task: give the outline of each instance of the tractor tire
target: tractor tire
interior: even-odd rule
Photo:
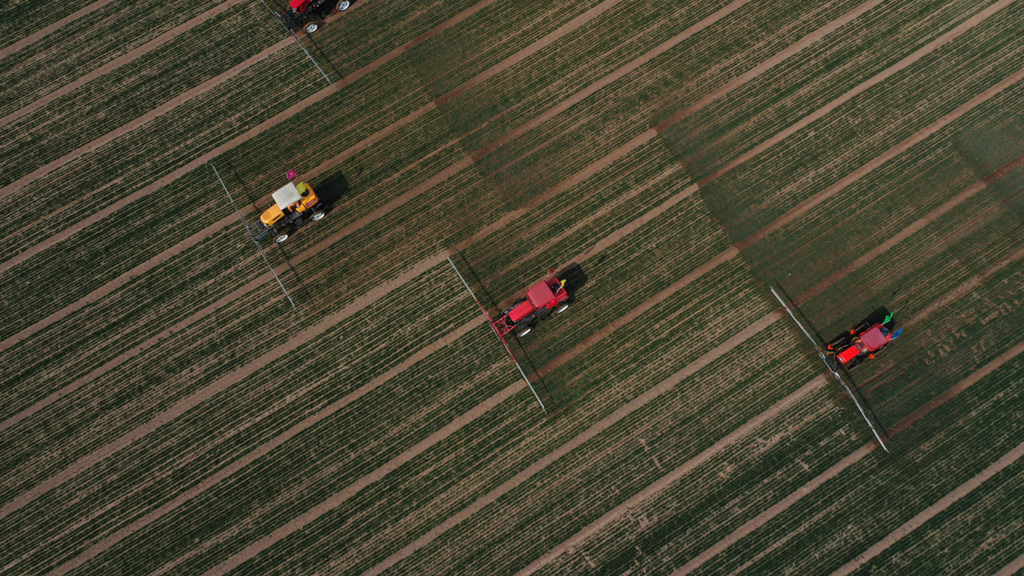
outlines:
[[[336,10],[340,12],[348,9],[350,5],[350,1],[348,0],[341,0],[337,5]]]
[[[303,31],[307,34],[312,34],[319,29],[319,25],[315,23],[310,23],[304,26]]]
[[[318,221],[324,218],[325,214],[323,211],[318,211],[313,214],[310,219],[313,221]]]
[[[569,304],[564,304],[557,308],[555,312],[556,314],[560,314],[569,308]]]
[[[531,332],[532,331],[532,327],[528,327],[517,334],[518,337],[521,338],[525,336]]]
[[[275,243],[280,244],[284,242],[289,238],[289,234],[285,233],[283,233],[274,238]]]

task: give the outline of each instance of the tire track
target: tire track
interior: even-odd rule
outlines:
[[[40,496],[59,486],[108,457],[118,452],[137,440],[185,413],[192,408],[241,381],[246,377],[315,338],[333,326],[379,300],[402,285],[445,261],[443,254],[438,254],[420,261],[408,268],[392,280],[380,283],[372,290],[357,298],[341,310],[326,316],[314,325],[299,332],[287,341],[198,391],[181,400],[143,425],[83,457],[64,470],[0,507],[0,520],[30,503]]]
[[[986,481],[1024,456],[1024,443],[1022,443],[966,482],[897,528],[891,533],[849,562],[833,572],[831,576],[846,576],[852,573],[912,532],[951,506],[963,497],[977,489]]]
[[[225,12],[236,5],[243,3],[246,0],[225,0],[222,4],[158,36],[152,40],[105,64],[87,73],[71,83],[67,84],[12,113],[0,118],[0,127],[5,126],[39,109],[53,101],[72,92],[88,83],[117,69],[161,47],[209,20]],[[0,199],[6,197],[10,192],[6,189],[0,192]]]
[[[0,49],[0,60],[13,54],[71,23],[111,3],[114,0],[98,0],[44,28],[6,47]]]
[[[485,322],[482,315],[461,326],[413,354],[404,361],[345,396],[327,406],[231,463],[163,505],[93,545],[77,556],[50,572],[51,576],[58,576],[74,570],[136,532],[176,509],[285,443],[302,432],[314,426],[434,353],[451,344]]]

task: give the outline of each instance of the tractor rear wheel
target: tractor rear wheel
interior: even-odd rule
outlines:
[[[317,31],[319,27],[318,24],[314,23],[308,23],[303,29],[303,31],[307,34],[312,34]]]
[[[289,238],[289,234],[285,233],[276,236],[274,240],[274,242],[279,244],[284,242]]]
[[[350,5],[350,1],[348,0],[341,0],[337,5],[337,11],[344,11],[348,9]]]
[[[518,333],[518,337],[523,337],[530,333],[532,330],[532,328],[526,328],[526,329]]]
[[[325,214],[324,212],[320,211],[314,213],[311,217],[312,222],[313,221],[318,221],[324,218]]]
[[[569,304],[564,304],[557,308],[555,314],[560,314],[569,308]]]

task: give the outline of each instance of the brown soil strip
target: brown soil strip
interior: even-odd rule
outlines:
[[[391,280],[379,283],[369,292],[357,298],[341,310],[326,316],[314,325],[298,333],[283,344],[272,349],[258,358],[183,399],[145,424],[136,428],[127,434],[83,457],[64,470],[17,497],[0,508],[0,519],[20,509],[40,496],[61,485],[102,460],[118,452],[134,442],[226,389],[231,387],[250,375],[312,340],[333,326],[378,301],[394,290],[444,261],[444,255],[438,254],[420,261]]]
[[[13,54],[82,17],[87,15],[111,3],[114,0],[99,0],[62,19],[4,48],[0,49],[0,60]]]
[[[1024,443],[1022,443],[972,478],[918,514],[852,560],[835,571],[831,576],[845,576],[853,572],[886,550],[905,536],[909,534],[965,496],[981,486],[986,481],[1024,456]],[[1018,353],[1024,350],[1024,345],[1020,345]]]
[[[293,40],[288,38],[271,46],[221,74],[187,91],[134,120],[34,171],[0,190],[1,199],[70,162],[98,149],[102,146],[139,128],[194,98],[198,97],[216,87],[254,65],[265,60],[291,44]],[[2,266],[11,266],[6,261]]]
[[[1022,555],[1001,569],[994,576],[1014,576],[1024,569],[1024,555]]]
[[[457,328],[440,339],[421,349],[398,365],[312,415],[218,471],[163,505],[93,545],[78,556],[55,569],[51,574],[57,576],[75,569],[115,545],[135,532],[174,510],[288,441],[385,383],[435,352],[451,344],[486,321],[481,316]]]
[[[700,182],[701,187],[716,179],[826,115],[865,91],[889,78],[973,28],[1000,10],[1013,3],[1014,0],[999,0],[952,30],[932,41],[905,58],[854,88],[828,104],[812,113],[773,137],[738,157]],[[928,135],[923,135],[918,141],[922,140]],[[997,93],[1005,88],[1004,86],[995,92]],[[977,97],[982,98],[986,93]],[[995,94],[989,94],[989,98]]]
[[[707,366],[783,317],[781,312],[773,311],[659,383],[644,392],[569,441],[536,461],[527,468],[446,520],[425,534],[364,573],[366,575],[378,575],[432,542],[438,537],[540,472],[563,456],[609,428],[630,414],[671,390],[684,380]]]
[[[799,401],[813,392],[823,388],[829,381],[823,373],[809,381],[798,389],[780,400],[755,417],[734,430],[700,453],[599,518],[564,542],[557,546],[517,573],[516,576],[531,574],[559,556],[576,548],[588,538],[628,511],[664,490],[729,446],[747,436],[769,420],[791,408]]]
[[[988,176],[966,189],[863,255],[802,294],[794,302],[795,306],[801,306],[828,289],[841,280],[898,244],[948,213],[953,209],[1024,164],[1024,155],[1021,155]]]
[[[477,75],[453,90],[437,99],[436,104],[440,106],[504,71],[518,64],[568,34],[580,28],[622,1],[623,0],[605,0],[596,6],[579,15],[550,33],[506,59],[499,64]]]
[[[243,0],[226,0],[222,4],[166,32],[137,48],[109,62],[20,109],[0,119],[0,126],[4,126],[20,118],[37,110],[58,98],[67,94],[94,80],[119,68],[172,41],[176,38],[209,20],[225,12],[232,7],[245,1]],[[1,199],[7,194],[0,194]]]
[[[0,351],[4,351],[12,346],[46,328],[69,315],[98,300],[127,284],[133,279],[164,263],[172,257],[196,245],[204,239],[233,222],[238,218],[233,214],[209,226],[202,231],[177,244],[173,250],[169,250],[139,265],[99,288],[73,304],[58,311],[28,327],[16,334],[0,342]]]
[[[708,17],[605,76],[581,91],[564,100],[539,116],[506,134],[473,153],[474,160],[479,160],[497,149],[572,107],[595,93],[643,66],[694,35],[702,31],[750,2],[750,0],[736,0]]]

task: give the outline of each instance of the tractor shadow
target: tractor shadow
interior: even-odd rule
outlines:
[[[327,64],[323,67],[330,70],[333,74],[331,79],[333,83],[337,81],[344,83],[344,75],[320,45],[314,38],[315,34],[305,34],[306,41],[314,48],[310,52],[314,54],[318,63],[322,61]],[[327,17],[334,12],[328,12]]]
[[[844,366],[837,366],[838,369],[850,383],[850,392],[855,394],[858,400],[875,423],[880,426],[881,433],[886,440],[890,439],[885,432],[889,426],[881,420],[878,414],[861,392],[862,386]],[[777,280],[773,280],[780,293],[785,297],[791,310],[817,339],[816,345],[823,349],[827,344],[814,322],[805,314],[801,308],[795,305],[794,299],[781,283]],[[839,408],[845,410],[845,392],[837,383],[833,383],[833,391],[835,392],[834,403]],[[864,321],[881,321],[885,314],[885,307],[873,309]]]
[[[342,172],[338,172],[313,186],[316,193],[323,205],[325,213],[329,214],[333,209],[347,194],[350,188],[349,183]]]

